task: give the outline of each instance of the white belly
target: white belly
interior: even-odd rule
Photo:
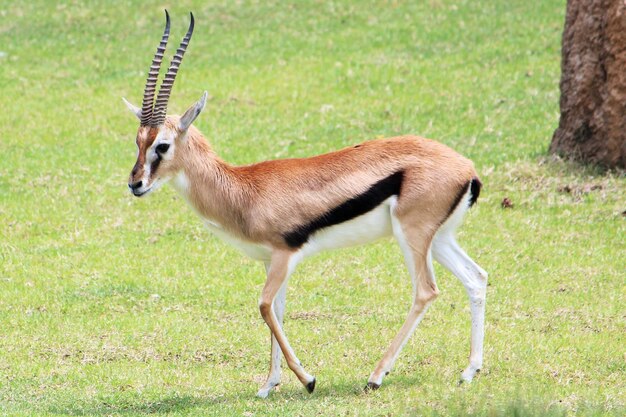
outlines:
[[[377,207],[370,211],[349,221],[338,224],[318,231],[311,236],[306,244],[301,248],[302,256],[307,257],[313,255],[321,251],[364,244],[369,243],[378,239],[392,234],[391,219],[391,207],[392,201],[397,197],[390,197]]]
[[[297,252],[299,261],[322,251],[365,244],[392,234],[391,217],[391,207],[396,198],[395,196],[386,200],[377,207],[369,212],[348,221],[329,227],[320,230],[311,235],[308,240]],[[204,218],[205,225],[217,236],[238,249],[251,258],[264,261],[269,261],[271,257],[271,247],[246,241],[232,235],[223,229],[221,225]]]
[[[264,245],[245,241],[230,234],[222,228],[222,226],[209,220],[204,219],[205,225],[217,236],[229,244],[240,250],[249,257],[256,260],[269,261],[271,257],[271,248]]]

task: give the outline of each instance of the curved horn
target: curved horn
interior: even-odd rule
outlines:
[[[190,25],[187,32],[175,54],[171,61],[170,66],[164,78],[159,90],[156,100],[152,117],[150,121],[150,125],[155,127],[164,124],[170,93],[183,57],[192,35],[194,27],[194,17],[192,13],[190,13],[191,19]]]
[[[165,9],[166,17],[166,24],[162,39],[158,47],[150,68],[146,82],[142,106],[141,117],[141,125],[144,126],[148,125],[153,113],[153,109],[155,90],[158,76],[163,56],[167,43],[170,31],[170,19],[168,11]]]

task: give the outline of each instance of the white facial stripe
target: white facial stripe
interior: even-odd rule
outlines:
[[[146,162],[143,167],[143,174],[142,181],[144,185],[147,185],[150,177],[150,163]]]

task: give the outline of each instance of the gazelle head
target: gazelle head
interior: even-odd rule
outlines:
[[[207,92],[180,117],[176,116],[166,116],[168,102],[174,81],[183,57],[192,35],[194,27],[194,18],[192,13],[189,28],[174,56],[167,72],[161,84],[156,100],[154,98],[159,70],[170,32],[170,18],[166,9],[166,26],[149,71],[144,92],[142,107],[140,108],[123,99],[128,108],[133,112],[140,121],[140,125],[136,137],[136,143],[138,150],[137,160],[130,174],[128,185],[131,191],[135,196],[140,197],[157,188],[171,178],[182,169],[181,161],[184,150],[184,143],[188,129],[203,109],[207,99]]]

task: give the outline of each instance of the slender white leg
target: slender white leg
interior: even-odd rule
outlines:
[[[266,398],[273,389],[280,384],[281,372],[281,364],[282,354],[278,343],[273,333],[271,336],[271,349],[270,370],[266,381],[257,393],[257,397]],[[274,301],[274,311],[278,322],[281,328],[283,324],[284,312],[286,301],[287,279],[285,281],[279,290]],[[270,263],[265,263],[266,272],[269,272]]]
[[[462,381],[470,382],[483,365],[483,349],[486,291],[488,274],[470,258],[457,243],[453,233],[447,232],[437,234],[433,242],[432,250],[435,259],[459,279],[465,287],[469,298],[471,313],[471,337],[469,365],[462,373]]]
[[[413,303],[405,322],[375,369],[369,377],[366,389],[378,389],[382,383],[383,377],[389,373],[402,350],[422,319],[428,307],[438,294],[438,290],[435,281],[428,242],[425,235],[420,230],[408,227],[406,233],[399,219],[392,214],[391,218],[393,233],[402,249],[407,267],[411,276],[413,287]]]

